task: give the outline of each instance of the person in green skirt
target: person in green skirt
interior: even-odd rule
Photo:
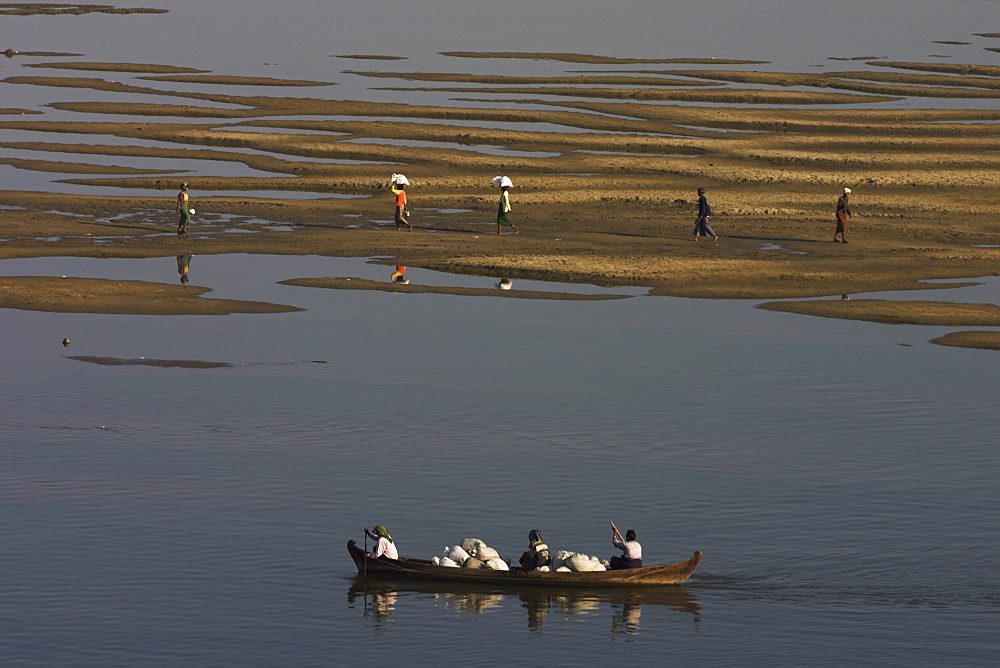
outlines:
[[[188,187],[188,183],[182,183],[180,191],[177,197],[177,205],[176,210],[180,215],[178,222],[177,235],[179,236],[187,234],[186,226],[190,223],[190,213]]]
[[[513,230],[513,234],[518,234],[518,230],[511,220],[509,214],[511,210],[508,191],[513,186],[511,180],[506,176],[498,176],[493,179],[493,184],[501,187],[502,192],[499,200],[497,218],[497,224],[498,228],[497,235],[501,235],[503,226],[508,226]]]

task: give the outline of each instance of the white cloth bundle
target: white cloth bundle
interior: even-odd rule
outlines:
[[[478,558],[484,561],[488,561],[494,559],[500,559],[499,553],[494,549],[484,544],[478,548],[476,555]]]
[[[397,174],[392,174],[391,182],[400,185],[409,185],[408,179],[402,174]]]
[[[454,561],[447,557],[441,558],[435,556],[431,561],[436,565],[448,567],[459,567],[460,565]]]
[[[448,558],[457,563],[461,564],[471,556],[459,545],[448,547],[447,545],[442,552],[442,557]]]
[[[485,561],[492,558],[499,558],[499,554],[495,549],[491,548],[483,541],[477,538],[466,538],[461,541],[461,547],[469,556],[473,556]]]
[[[467,552],[468,554],[473,555],[476,549],[479,544],[485,544],[483,541],[477,538],[464,538],[460,543],[461,548]]]
[[[498,557],[494,558],[491,558],[485,561],[485,566],[491,570],[504,571],[509,571],[509,567],[503,560]]]
[[[513,187],[512,181],[509,177],[505,176],[498,176],[493,179],[492,183],[501,187]]]
[[[601,562],[599,558],[580,554],[575,554],[565,559],[565,566],[576,572],[583,572],[602,571],[606,570],[605,566]]]
[[[567,558],[576,554],[577,553],[569,551],[561,550],[556,553],[552,559],[552,566],[553,570],[557,570],[564,565]]]

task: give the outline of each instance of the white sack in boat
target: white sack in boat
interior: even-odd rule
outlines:
[[[445,547],[441,555],[450,559],[460,564],[469,558],[470,555],[459,545],[449,547]]]
[[[485,561],[486,567],[492,570],[501,571],[509,571],[509,567],[502,559],[498,558],[491,558]]]
[[[460,543],[461,548],[466,551],[469,555],[473,555],[478,545],[481,544],[486,545],[483,541],[477,538],[464,538]]]
[[[477,551],[476,556],[483,561],[488,561],[494,559],[500,559],[500,555],[495,549],[485,545],[482,545]]]
[[[575,554],[565,559],[565,565],[575,572],[582,572],[601,571],[606,570],[604,566],[597,557],[593,557],[581,554]]]
[[[554,570],[558,570],[561,566],[565,565],[565,560],[574,555],[578,553],[570,551],[565,550],[561,550],[557,552],[552,560],[552,566]]]

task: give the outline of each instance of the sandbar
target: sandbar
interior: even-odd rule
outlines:
[[[334,277],[330,278],[308,278],[283,280],[280,284],[308,287],[348,290],[372,290],[399,293],[430,294],[441,294],[465,296],[557,300],[573,300],[596,301],[628,298],[624,295],[608,294],[591,294],[566,292],[487,288],[437,286],[390,282],[381,282],[353,277]]]
[[[6,83],[115,92],[126,99],[114,102],[52,102],[51,108],[90,115],[60,122],[11,110],[0,116],[0,128],[35,132],[36,141],[3,142],[4,148],[82,156],[186,158],[247,165],[260,173],[254,176],[201,175],[191,180],[191,197],[199,211],[192,238],[175,238],[174,198],[180,175],[123,169],[89,170],[85,161],[7,160],[18,169],[65,172],[64,182],[89,188],[89,195],[0,190],[0,258],[70,255],[101,257],[159,257],[190,253],[265,253],[376,257],[382,262],[472,275],[648,288],[653,295],[760,300],[810,298],[893,290],[948,290],[924,279],[969,279],[997,275],[1000,264],[1000,112],[991,98],[1000,90],[1000,68],[974,65],[878,61],[884,72],[778,73],[733,70],[752,61],[615,59],[577,54],[448,52],[459,58],[542,58],[609,65],[698,64],[699,70],[620,71],[571,77],[476,77],[459,73],[362,73],[409,82],[459,83],[475,104],[408,104],[291,96],[279,87],[322,83],[270,80],[278,94],[246,96],[211,90],[169,90],[74,75],[66,63],[52,63],[62,76],[11,76]],[[201,74],[226,85],[260,85],[263,80],[154,64],[73,63],[75,70],[162,74],[174,81]],[[407,174],[414,232],[394,231],[388,179],[393,171]],[[494,176],[511,176],[513,216],[522,234],[496,236]],[[691,240],[698,186],[707,189],[719,242]],[[853,188],[850,244],[833,243],[834,205],[844,187]],[[931,108],[894,108],[886,103],[900,95],[918,97]],[[933,108],[934,100],[970,99],[980,108]],[[893,301],[881,306],[897,318],[907,317],[913,302]],[[939,309],[962,321],[963,307],[941,299]],[[94,143],[59,140],[67,133],[94,136]],[[162,300],[157,308],[167,314],[174,306]],[[232,226],[254,234],[227,234]]]

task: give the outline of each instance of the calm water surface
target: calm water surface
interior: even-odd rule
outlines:
[[[936,663],[989,664],[996,651],[998,522],[995,353],[931,346],[937,328],[874,325],[760,311],[751,303],[638,297],[610,302],[568,302],[319,290],[274,284],[295,276],[356,276],[387,280],[389,268],[356,260],[235,256],[194,256],[191,284],[214,286],[213,296],[267,299],[306,308],[295,314],[212,317],[102,316],[5,311],[4,415],[0,423],[0,528],[5,536],[2,654],[29,663],[181,662],[326,663],[378,641],[380,650],[414,663],[463,659],[496,664],[528,651],[557,663],[629,660],[645,663]],[[429,557],[467,536],[481,537],[515,560],[531,527],[543,528],[551,546],[610,556],[607,519],[637,529],[650,562],[679,561],[700,548],[706,558],[691,582],[666,593],[576,594],[560,592],[464,591],[359,581],[343,545],[373,523],[387,523],[405,555]],[[2,273],[93,274],[173,281],[174,260],[54,260],[0,262]],[[226,362],[227,368],[197,369],[93,364],[71,356]],[[993,279],[982,287],[934,293],[957,300],[997,301],[1000,285]],[[411,282],[446,282],[440,275],[411,268]],[[496,280],[453,278],[466,286]]]
[[[762,311],[749,302],[634,297],[602,302],[527,300],[309,289],[278,285],[280,279],[347,275],[387,281],[390,268],[361,260],[194,255],[190,283],[214,289],[208,296],[292,303],[304,311],[273,315],[153,317],[1,311],[3,373],[0,379],[0,663],[33,665],[186,664],[330,665],[347,656],[403,664],[502,664],[529,658],[551,664],[797,665],[994,665],[1000,650],[1000,521],[997,353],[935,346],[927,341],[952,329],[857,323]],[[572,51],[622,56],[758,58],[786,70],[845,67],[829,57],[867,56],[995,64],[994,41],[973,34],[995,30],[997,3],[942,0],[832,3],[801,1],[600,4],[419,2],[393,9],[377,3],[240,3],[168,1],[166,16],[4,17],[0,26],[16,25],[18,50],[73,51],[87,60],[187,65],[225,74],[319,78],[339,85],[300,94],[357,99],[392,99],[342,70],[365,68],[365,61],[333,60],[335,54],[376,53],[407,57],[380,65],[407,71],[490,71],[494,64],[439,56],[445,50]],[[663,592],[580,593],[428,587],[359,579],[343,545],[375,523],[387,524],[405,556],[430,557],[465,537],[480,537],[516,561],[530,528],[541,528],[552,547],[611,556],[608,521],[637,529],[648,562],[674,562],[700,549],[705,559],[689,583]],[[57,258],[0,262],[1,275],[43,274],[177,282],[175,259],[138,261]],[[6,85],[3,107],[99,98],[96,92]],[[1000,304],[1000,283],[993,277],[978,287],[901,296]],[[61,190],[57,175],[6,169],[4,187]],[[500,277],[450,277],[411,268],[411,282],[489,287]],[[212,369],[96,364],[75,356],[134,362],[145,360],[224,362]],[[555,74],[578,68],[548,61],[512,61],[504,73]],[[39,73],[17,59],[0,63],[3,77]],[[515,288],[563,289],[516,281]],[[431,93],[407,101],[443,103]]]

